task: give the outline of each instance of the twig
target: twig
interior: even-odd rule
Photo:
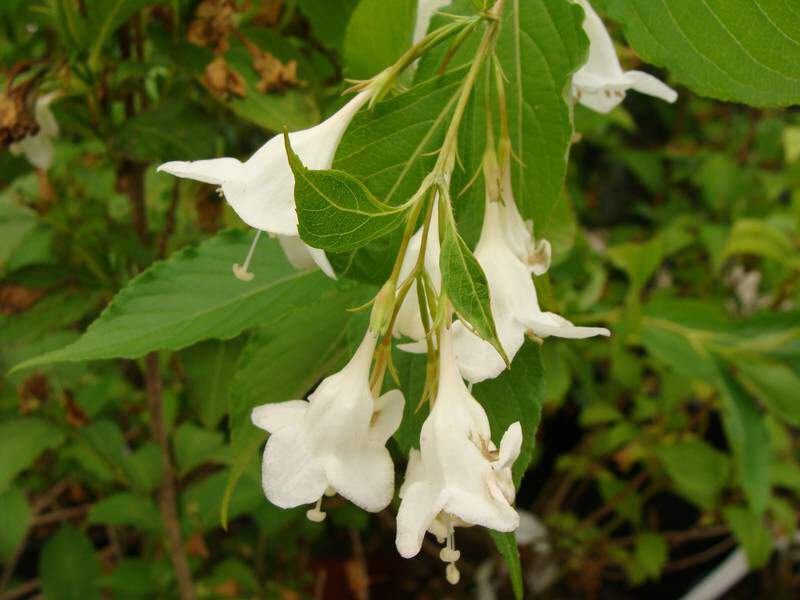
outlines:
[[[41,587],[41,583],[39,579],[35,579],[22,584],[11,590],[0,595],[0,600],[14,600],[18,598],[21,598],[36,591]]]
[[[181,600],[194,600],[195,594],[187,557],[182,542],[180,526],[176,509],[175,476],[170,454],[169,443],[165,432],[162,399],[162,384],[157,353],[152,352],[145,357],[146,371],[146,385],[152,432],[153,437],[160,448],[163,465],[163,477],[159,493],[159,506],[162,517],[171,559],[178,583]]]
[[[583,529],[594,524],[603,517],[611,512],[625,500],[629,495],[637,490],[644,482],[648,476],[647,472],[642,472],[624,488],[612,498],[608,502],[591,514],[578,525],[578,529]]]
[[[86,513],[91,509],[92,505],[89,504],[79,506],[66,508],[53,511],[34,517],[31,522],[32,526],[38,526],[51,523],[60,522],[83,516]]]
[[[663,572],[667,573],[686,569],[708,561],[720,555],[734,547],[736,543],[732,536],[717,544],[701,552],[682,559],[677,560],[668,564],[664,567]]]

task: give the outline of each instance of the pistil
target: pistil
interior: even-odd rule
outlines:
[[[256,246],[261,234],[261,230],[256,230],[256,234],[252,242],[247,254],[243,265],[236,263],[233,264],[232,269],[234,274],[239,280],[247,282],[252,281],[254,277],[253,273],[249,272],[249,268]]]

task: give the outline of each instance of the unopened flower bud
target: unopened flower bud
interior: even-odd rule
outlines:
[[[390,279],[384,285],[376,297],[374,302],[370,320],[370,330],[380,336],[384,335],[388,328],[394,310],[396,295],[396,282]]]

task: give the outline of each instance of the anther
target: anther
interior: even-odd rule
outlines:
[[[324,495],[327,497],[331,497],[335,496],[337,492],[336,491],[333,487],[329,486],[325,489]]]
[[[247,282],[252,281],[254,277],[254,274],[248,271],[253,254],[258,241],[261,234],[261,230],[256,230],[256,234],[246,256],[243,266],[236,263],[233,264],[232,269],[234,274],[239,280]]]
[[[314,508],[307,511],[306,514],[307,517],[310,521],[318,523],[323,522],[326,518],[326,513],[321,510],[322,496],[317,501],[317,502]]]

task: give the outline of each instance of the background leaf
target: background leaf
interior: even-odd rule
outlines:
[[[69,525],[63,525],[56,534],[47,541],[40,556],[39,569],[43,593],[48,600],[93,600],[102,598],[96,583],[101,574],[100,562],[91,543],[87,537]]]

